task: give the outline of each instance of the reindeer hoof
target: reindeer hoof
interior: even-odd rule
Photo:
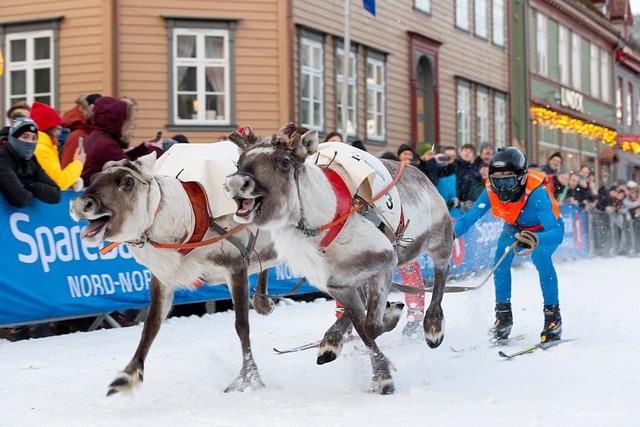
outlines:
[[[248,378],[244,378],[240,375],[223,391],[226,393],[235,392],[239,392],[252,391],[264,388],[266,387],[257,374],[256,375],[252,375]]]
[[[376,393],[382,395],[390,395],[395,393],[395,388],[392,377],[385,378],[373,379],[371,387],[369,391],[372,393]]]
[[[394,329],[397,325],[401,317],[404,306],[404,304],[400,302],[395,302],[391,303],[387,302],[387,307],[384,314],[383,318],[384,328],[384,332],[389,332]]]
[[[433,340],[426,339],[427,344],[430,348],[434,349],[440,346],[444,338],[444,335],[442,335],[436,340],[431,341]]]
[[[319,348],[317,360],[317,365],[322,365],[326,363],[329,363],[337,359],[341,352],[342,348],[342,341],[335,342],[323,340]]]
[[[424,331],[427,344],[430,348],[437,348],[442,342],[444,338],[445,322],[441,309],[432,311],[433,310],[428,309],[424,321]]]
[[[140,385],[143,381],[143,372],[138,368],[133,374],[129,374],[125,372],[121,372],[116,378],[110,385],[107,393],[107,397],[115,394],[120,392],[125,393],[132,393],[135,388]]]
[[[261,315],[266,316],[270,315],[274,310],[275,305],[271,299],[267,297],[261,296],[255,296],[252,301],[253,302],[253,306],[257,313]]]

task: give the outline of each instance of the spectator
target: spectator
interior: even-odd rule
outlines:
[[[443,152],[444,156],[437,156],[443,167],[440,171],[439,179],[437,184],[437,188],[442,197],[443,197],[449,208],[457,207],[459,205],[459,201],[457,197],[457,179],[455,171],[455,162],[457,158],[457,150],[453,147],[449,146],[443,148]]]
[[[456,194],[460,204],[466,208],[470,207],[479,196],[484,189],[483,180],[478,169],[475,166],[475,146],[471,144],[464,144],[460,150],[460,157],[455,162],[456,186]]]
[[[486,179],[488,176],[488,169],[490,161],[494,154],[494,146],[490,143],[486,142],[482,144],[481,143],[479,156],[475,159],[474,164],[479,171],[483,167],[487,167],[487,177],[483,178]]]
[[[554,196],[558,197],[558,195],[563,189],[563,185],[557,180],[557,176],[562,166],[563,160],[562,156],[560,152],[554,152],[549,158],[546,165],[541,169],[547,176],[549,181],[550,187],[553,191]]]
[[[32,201],[34,197],[46,203],[54,204],[60,202],[60,189],[45,172],[35,159],[34,155],[37,145],[38,131],[35,122],[27,117],[14,120],[9,132],[8,143],[0,147],[0,191],[9,204],[15,207],[22,208],[28,206]]]
[[[341,134],[337,131],[333,131],[326,135],[324,142],[343,142],[343,138]]]
[[[162,152],[166,152],[170,147],[177,143],[189,143],[189,142],[186,136],[181,134],[177,134],[175,135],[169,139],[162,140],[162,146],[157,148],[161,148]]]
[[[57,137],[61,123],[61,118],[58,112],[49,106],[36,101],[32,104],[31,117],[38,127],[38,142],[35,154],[37,160],[45,171],[60,188],[61,190],[65,190],[73,186],[73,189],[77,191],[82,188],[82,182],[80,178],[85,160],[85,154],[83,148],[79,147],[75,154],[73,161],[63,168],[60,162]]]
[[[398,157],[400,161],[408,161],[413,164],[413,163],[417,163],[415,157],[416,159],[415,153],[411,147],[407,144],[403,144],[398,148],[397,153]]]
[[[364,144],[361,140],[357,139],[358,140],[354,140],[351,145],[354,147],[364,151],[367,152],[366,146]]]
[[[637,212],[640,207],[640,201],[638,193],[639,187],[637,183],[633,181],[628,181],[626,185],[626,197],[623,201],[623,206],[626,215],[626,219],[629,220],[637,218]]]
[[[103,96],[95,101],[93,119],[95,128],[85,141],[87,156],[85,167],[82,176],[85,182],[89,183],[92,176],[101,171],[105,163],[112,161],[116,161],[128,158],[132,160],[155,151],[160,155],[162,151],[159,147],[154,146],[155,142],[146,141],[132,149],[128,149],[135,128],[136,104],[132,99],[126,98],[119,99],[107,96]]]
[[[582,209],[589,209],[593,208],[596,198],[596,193],[589,182],[589,175],[584,175],[584,167],[580,167],[580,174],[572,174],[569,184],[570,189],[568,195],[568,202],[573,204]]]
[[[556,200],[561,204],[566,202],[569,196],[570,192],[570,185],[573,174],[569,174],[568,172],[564,171],[557,175],[558,182],[563,185],[563,190],[556,196]],[[577,179],[576,177],[575,182],[577,186]]]
[[[94,93],[89,95],[78,97],[75,101],[76,105],[64,114],[62,118],[62,125],[70,130],[70,132],[63,146],[61,158],[61,167],[65,167],[74,161],[80,138],[85,140],[92,131],[93,127],[92,117],[93,113],[93,103],[102,95]]]
[[[11,125],[13,124],[16,119],[25,117],[29,117],[30,113],[30,109],[28,105],[25,101],[19,101],[14,103],[11,107],[7,112],[7,117],[9,121],[9,126],[3,127],[0,131],[0,144],[7,143]]]

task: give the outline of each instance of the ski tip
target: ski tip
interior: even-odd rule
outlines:
[[[502,351],[500,351],[499,350],[498,355],[503,358],[509,359],[509,355],[508,355]]]

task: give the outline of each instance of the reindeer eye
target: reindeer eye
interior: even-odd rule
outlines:
[[[124,177],[121,182],[121,186],[126,190],[130,190],[133,186],[134,182],[134,178],[128,175]]]
[[[280,169],[281,169],[286,172],[287,171],[289,170],[291,163],[289,158],[285,157],[284,157],[280,159],[279,164]]]

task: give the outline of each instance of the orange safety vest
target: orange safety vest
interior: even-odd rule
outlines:
[[[498,196],[491,187],[490,180],[486,179],[486,187],[491,205],[493,215],[498,218],[512,225],[516,225],[517,220],[525,206],[531,193],[540,186],[544,185],[552,203],[552,209],[556,220],[560,215],[559,206],[546,175],[543,173],[529,168],[527,177],[526,188],[523,197],[518,201],[510,203],[501,201]],[[541,229],[540,225],[532,227],[527,227],[526,229],[534,230]]]

